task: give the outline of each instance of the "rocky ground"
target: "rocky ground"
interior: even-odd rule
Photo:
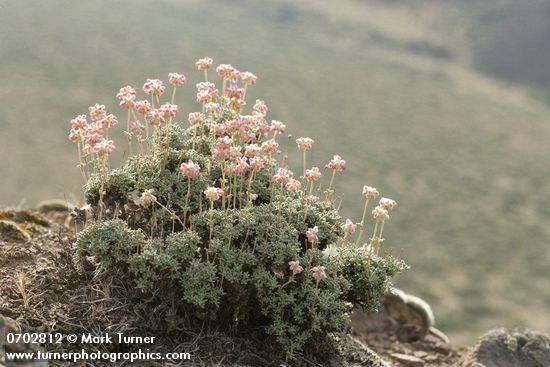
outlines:
[[[48,366],[46,362],[13,363],[5,359],[5,352],[32,350],[42,347],[25,343],[7,344],[5,338],[6,332],[21,330],[37,332],[81,332],[85,330],[102,330],[108,324],[111,331],[131,331],[131,314],[118,311],[125,303],[113,296],[104,279],[84,278],[72,258],[75,235],[85,219],[85,213],[58,202],[46,202],[37,211],[0,209],[0,366]],[[528,330],[493,330],[482,336],[474,346],[462,349],[453,347],[444,334],[433,327],[433,316],[429,306],[420,299],[400,291],[385,296],[379,313],[365,313],[358,309],[353,313],[350,334],[334,335],[339,355],[343,357],[329,364],[333,366],[458,367],[550,367],[550,337]],[[225,365],[222,358],[217,361],[203,359],[193,365]],[[247,362],[243,360],[239,365],[266,365],[266,362]],[[74,363],[49,362],[50,366],[61,365],[79,365]],[[53,345],[49,350],[62,347]],[[161,364],[148,364],[155,367]]]

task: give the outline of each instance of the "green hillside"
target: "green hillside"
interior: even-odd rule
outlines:
[[[260,81],[247,98],[251,102],[257,97],[267,100],[271,117],[285,122],[294,136],[309,136],[316,140],[312,157],[321,166],[336,152],[349,162],[349,172],[337,178],[337,187],[344,192],[343,211],[356,221],[360,221],[360,189],[367,183],[399,203],[386,230],[386,247],[406,260],[413,268],[398,280],[399,286],[424,297],[434,306],[438,326],[458,342],[470,341],[489,327],[524,325],[550,333],[550,166],[546,161],[550,153],[550,109],[521,88],[487,77],[473,70],[464,9],[453,5],[444,19],[441,6],[430,7],[419,1],[415,6],[394,2],[344,0],[337,8],[329,2],[253,1],[106,1],[81,2],[53,0],[46,5],[28,1],[0,3],[0,100],[0,176],[2,180],[0,204],[16,205],[25,199],[27,206],[50,197],[81,198],[74,146],[67,139],[68,121],[94,103],[103,103],[116,112],[114,93],[126,83],[139,87],[147,76],[165,78],[168,72],[185,72],[190,84],[179,97],[184,119],[194,109],[193,86],[202,76],[193,67],[195,59],[207,55],[258,75]],[[292,144],[288,150],[292,158],[299,157]]]

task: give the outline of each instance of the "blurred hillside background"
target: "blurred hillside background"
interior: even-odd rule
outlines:
[[[203,76],[193,68],[195,60],[206,55],[258,75],[259,81],[247,97],[250,105],[256,97],[267,100],[270,119],[284,120],[294,137],[309,136],[316,140],[311,156],[316,164],[325,164],[336,152],[349,162],[349,172],[337,177],[337,188],[343,192],[343,213],[359,222],[362,202],[360,192],[364,183],[375,187],[399,203],[386,230],[385,246],[413,267],[396,281],[401,288],[424,297],[434,307],[438,326],[458,344],[467,343],[489,327],[522,325],[550,333],[550,55],[550,0],[421,0],[259,1],[245,0],[149,1],[139,0],[49,1],[0,0],[0,204],[31,206],[46,198],[81,200],[80,177],[76,166],[76,148],[67,139],[69,120],[98,101],[125,120],[125,113],[116,107],[114,95],[125,84],[141,87],[145,77],[166,79],[167,72],[184,72],[190,81],[178,98],[183,122],[194,109],[194,86]],[[288,151],[298,157],[292,143]]]

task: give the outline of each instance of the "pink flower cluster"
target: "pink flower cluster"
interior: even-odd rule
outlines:
[[[200,165],[195,163],[191,160],[190,160],[186,163],[181,163],[180,168],[180,170],[183,176],[189,178],[189,179],[196,178],[199,174],[201,170],[201,169]]]
[[[82,150],[87,154],[93,154],[99,157],[103,157],[110,156],[114,151],[116,147],[114,141],[107,139],[106,134],[107,130],[115,126],[118,122],[117,118],[111,114],[106,114],[104,105],[97,104],[89,108],[90,123],[87,120],[86,115],[80,115],[71,120],[71,128],[69,134],[69,139],[82,145]]]
[[[225,195],[224,191],[220,188],[212,187],[208,187],[208,188],[204,190],[204,193],[207,198],[212,202],[219,200],[221,197]]]

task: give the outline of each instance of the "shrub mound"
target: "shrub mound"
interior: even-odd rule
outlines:
[[[109,157],[115,149],[114,141],[108,139],[109,130],[118,124],[118,118],[106,113],[103,105],[90,106],[90,122],[84,114],[73,119],[70,137],[78,146],[81,172],[86,181],[85,194],[95,218],[79,235],[76,248],[81,259],[115,272],[134,298],[152,300],[170,307],[152,307],[151,311],[159,314],[158,334],[170,329],[174,318],[190,331],[211,328],[229,335],[252,336],[267,344],[276,355],[292,360],[300,353],[317,350],[329,333],[343,330],[354,305],[360,305],[367,310],[375,310],[382,295],[389,289],[391,277],[407,266],[395,257],[379,255],[384,225],[396,202],[383,197],[373,210],[374,232],[365,244],[361,243],[369,202],[378,197],[378,190],[364,186],[365,208],[360,224],[342,220],[334,204],[334,185],[336,174],[346,169],[346,162],[337,155],[326,166],[332,176],[326,190],[321,189],[321,169],[307,167],[307,155],[313,144],[313,139],[299,138],[296,142],[303,155],[303,174],[295,179],[278,150],[277,137],[284,133],[285,125],[278,121],[267,122],[267,105],[258,99],[247,116],[243,113],[247,88],[257,82],[254,74],[239,72],[230,65],[220,65],[215,70],[222,79],[221,92],[207,79],[212,59],[207,58],[197,61],[197,68],[204,71],[205,81],[197,84],[197,99],[202,111],[189,113],[188,125],[176,120],[178,108],[174,103],[177,88],[186,83],[183,74],[170,73],[169,81],[172,86],[171,102],[163,104],[159,100],[166,88],[162,81],[149,78],[142,88],[151,100],[137,100],[135,88],[123,87],[117,95],[121,107],[128,110],[126,132],[129,156],[120,169],[109,169]]]

